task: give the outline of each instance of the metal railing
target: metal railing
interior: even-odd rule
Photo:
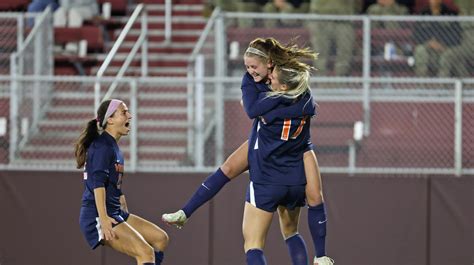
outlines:
[[[465,175],[474,173],[474,166],[466,156],[474,151],[473,136],[462,132],[474,129],[473,117],[474,101],[474,79],[378,78],[328,78],[312,78],[311,84],[319,86],[313,92],[320,106],[320,118],[316,117],[315,124],[316,134],[314,140],[323,172],[357,174],[363,173],[398,174],[446,174]],[[124,77],[119,81],[121,89],[115,92],[114,96],[125,99],[136,117],[149,113],[140,102],[153,96],[145,92],[137,93],[138,88],[148,85],[157,89],[172,84],[202,83],[204,90],[214,91],[214,96],[220,94],[214,89],[218,83],[225,84],[225,89],[222,93],[226,119],[232,120],[226,124],[226,140],[222,139],[226,155],[237,146],[226,141],[244,140],[247,134],[246,126],[241,130],[244,121],[238,119],[241,109],[234,106],[239,106],[239,90],[241,78],[237,77],[209,78],[140,78]],[[318,133],[319,129],[324,128],[325,124],[318,124],[319,119],[324,119],[325,109],[342,110],[338,113],[332,114],[335,122],[360,111],[365,100],[370,101],[374,132],[362,139],[359,147],[355,149],[355,157],[351,158],[347,147],[338,151],[326,152],[318,147],[324,147],[324,132]],[[149,135],[149,125],[143,117],[133,125],[132,132],[124,149],[129,154],[128,165],[131,170],[148,172],[163,171],[209,171],[221,164],[209,161],[203,161],[203,165],[180,163],[173,166],[162,164],[151,156],[147,162],[146,155],[155,151],[145,146],[136,146],[139,139]],[[39,82],[55,84],[67,84],[80,83],[84,93],[89,95],[92,103],[92,86],[88,85],[96,82],[109,83],[114,81],[113,77],[96,78],[92,77],[22,77],[0,77],[0,82],[13,82],[28,83]],[[33,160],[18,159],[21,155],[17,152],[15,159],[3,165],[2,168],[50,168],[73,169],[72,158],[66,164],[56,163],[53,158],[46,164],[36,165]],[[211,144],[202,142],[204,157],[214,157],[216,130],[208,140]],[[73,136],[79,133],[75,128],[72,132],[56,132],[51,139],[56,142],[69,135]],[[363,90],[364,81],[370,84],[370,97],[366,100]],[[166,123],[153,124],[158,131],[171,130]],[[84,118],[69,121],[63,125],[69,124],[80,125]],[[77,92],[71,95],[71,103],[79,100]],[[87,113],[92,112],[92,104],[85,106]],[[361,110],[353,120],[357,121],[363,114]],[[215,121],[219,112],[214,111],[212,115]],[[34,147],[28,146],[23,151],[29,150],[34,151]],[[57,123],[46,123],[54,126],[62,126]],[[338,133],[336,129],[329,137]],[[67,101],[64,94],[60,98]],[[12,161],[23,161],[19,164]]]
[[[20,83],[13,81],[10,87],[10,128],[11,126],[9,157],[10,161],[14,160],[16,156],[17,150],[24,146],[29,139],[29,135],[34,134],[38,128],[38,123],[43,115],[47,105],[51,98],[51,87],[38,81],[33,82],[33,84],[23,88]],[[19,49],[10,55],[10,74],[14,81],[16,76],[25,75],[47,75],[49,76],[53,74],[53,63],[52,44],[53,40],[52,21],[52,12],[50,7],[47,7],[42,14],[35,19],[34,27],[28,35],[24,42],[19,45]],[[23,114],[20,120],[19,113]]]
[[[141,29],[139,37],[132,47],[131,51],[126,58],[123,64],[120,68],[116,76],[116,80],[109,86],[104,96],[102,98],[100,92],[101,90],[100,83],[95,83],[95,107],[97,109],[101,101],[109,98],[114,91],[120,78],[124,76],[130,64],[140,48],[141,46],[141,76],[148,76],[148,49],[147,34],[148,30],[147,25],[147,16],[146,9],[144,4],[139,4],[135,9],[107,56],[98,71],[96,76],[100,78],[104,75],[108,67],[114,58],[125,39],[135,23],[136,23],[141,15]]]

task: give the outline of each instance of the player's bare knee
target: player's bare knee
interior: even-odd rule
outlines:
[[[144,262],[154,261],[155,253],[155,252],[152,246],[148,244],[140,244],[140,246],[138,246],[136,253],[136,259],[140,261],[146,261]]]
[[[280,226],[281,231],[282,235],[285,239],[296,234],[298,232],[298,228],[297,223],[287,222],[283,222]]]
[[[227,161],[229,160],[226,160],[221,166],[220,168],[221,170],[224,174],[226,176],[229,178],[232,178],[236,174],[235,169],[232,165],[233,164]]]
[[[321,204],[323,201],[323,197],[321,191],[317,192],[313,192],[311,193],[307,192],[306,195],[307,204],[310,206],[315,206]]]
[[[158,239],[158,245],[159,250],[164,251],[168,245],[170,239],[167,233],[163,231],[163,233],[161,233]]]

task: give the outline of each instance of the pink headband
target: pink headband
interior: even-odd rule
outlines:
[[[117,109],[123,102],[121,100],[113,99],[112,99],[108,106],[106,113],[102,121],[101,127],[104,127],[108,118],[113,115],[113,114]]]

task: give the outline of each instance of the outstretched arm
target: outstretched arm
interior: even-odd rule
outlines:
[[[295,103],[289,106],[275,109],[270,111],[263,115],[262,114],[263,118],[266,123],[272,123],[276,119],[290,119],[299,117],[304,116],[314,116],[316,113],[316,104],[313,98],[310,93],[306,93],[304,96]]]

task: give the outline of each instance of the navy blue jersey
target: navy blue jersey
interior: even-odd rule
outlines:
[[[120,197],[122,194],[121,187],[124,170],[124,159],[115,139],[111,135],[106,132],[104,132],[92,142],[87,151],[87,157],[84,174],[84,181],[85,189],[82,198],[82,207],[94,208],[97,212],[94,195],[94,189],[97,188],[104,187],[106,192],[106,202],[107,214],[111,216],[120,214]]]
[[[272,123],[264,123],[261,118],[255,120],[253,126],[251,135],[249,139],[249,151],[248,155],[249,163],[250,178],[254,183],[261,184],[288,185],[299,185],[306,184],[306,179],[304,170],[303,155],[311,145],[310,138],[310,116],[305,116],[300,118],[286,119],[280,119],[276,120]]]
[[[267,92],[271,91],[267,84],[260,82],[255,82],[250,74],[246,73],[243,78],[241,87],[243,106],[245,111],[249,118],[254,119],[260,116],[262,116],[266,122],[272,122],[276,119],[281,118],[294,118],[307,115],[312,116],[316,114],[315,109],[316,106],[313,98],[310,93],[305,93],[302,98],[295,103],[295,99],[290,99],[283,97],[268,97]]]
[[[303,153],[312,147],[310,139],[310,118],[315,115],[315,104],[312,97],[309,92],[296,99],[290,99],[283,97],[267,97],[266,94],[270,89],[263,87],[261,83],[255,83],[250,75],[246,74],[243,79],[242,84],[242,97],[244,108],[250,118],[255,118],[252,130],[249,139],[249,151],[248,155],[250,176],[252,182],[260,184],[289,185],[299,185],[307,183],[304,171]]]

